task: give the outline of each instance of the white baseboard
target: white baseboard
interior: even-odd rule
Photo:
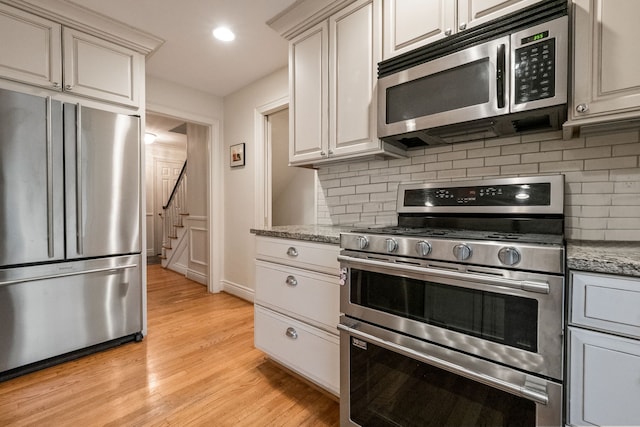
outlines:
[[[187,275],[187,267],[183,265],[177,263],[173,263],[165,268],[174,271],[183,275],[186,277]]]
[[[222,290],[223,291],[253,303],[254,302],[255,292],[254,290],[242,285],[237,284],[226,280],[221,280]]]
[[[186,274],[185,274],[188,279],[195,281],[203,285],[207,286],[208,283],[206,275],[197,271],[190,269],[186,269]]]

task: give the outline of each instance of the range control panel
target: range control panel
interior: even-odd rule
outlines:
[[[515,103],[519,104],[555,96],[555,38],[548,38],[548,31],[546,31],[522,40],[522,43],[526,43],[530,39],[529,44],[534,40],[544,40],[533,44],[524,46],[515,50],[515,64],[514,68],[515,76]]]

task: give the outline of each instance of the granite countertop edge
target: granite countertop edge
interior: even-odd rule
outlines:
[[[250,229],[250,233],[260,236],[281,238],[304,241],[339,245],[340,241],[340,233],[354,229],[352,227],[321,225],[288,225],[286,226],[276,226],[260,228],[254,228]]]
[[[640,242],[634,241],[603,241],[567,240],[567,266],[568,270],[636,277],[640,277]],[[250,232],[258,236],[262,236],[323,243],[339,245],[340,241],[340,233],[349,231],[354,227],[321,225],[288,225],[249,229]]]
[[[567,268],[571,270],[595,273],[610,274],[636,277],[640,277],[640,242],[634,241],[601,241],[569,240],[567,243]]]

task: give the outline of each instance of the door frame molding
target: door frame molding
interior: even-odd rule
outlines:
[[[209,197],[207,211],[209,261],[207,290],[212,293],[217,293],[222,290],[221,275],[224,254],[222,250],[224,239],[224,212],[222,208],[224,204],[223,179],[223,162],[224,158],[220,134],[221,128],[219,120],[185,111],[176,109],[153,103],[146,103],[146,112],[168,116],[209,127],[209,135],[207,147],[209,159],[209,165],[207,169],[207,193]]]
[[[254,112],[255,158],[256,157],[254,178],[255,198],[255,206],[254,227],[258,228],[271,226],[271,155],[267,116],[285,109],[289,107],[289,96],[285,96],[268,103],[257,107]]]

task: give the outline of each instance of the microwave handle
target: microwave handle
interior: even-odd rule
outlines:
[[[496,72],[497,94],[497,107],[501,109],[505,107],[505,58],[506,60],[505,44],[500,44],[497,49]]]

